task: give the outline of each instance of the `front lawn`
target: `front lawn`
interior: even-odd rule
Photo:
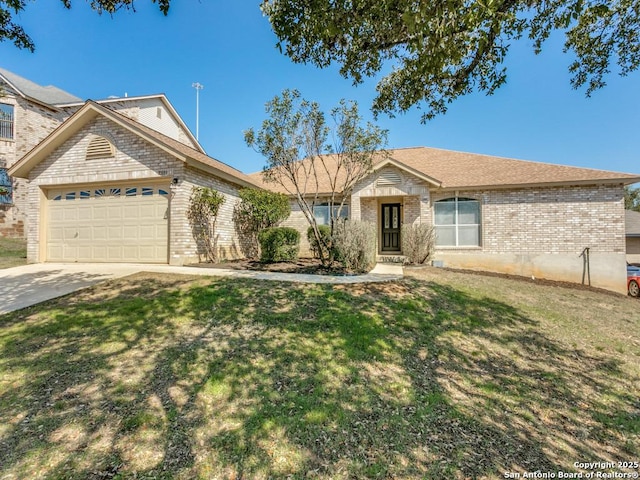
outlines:
[[[26,264],[26,242],[24,239],[6,238],[0,236],[0,269],[12,267]]]
[[[204,478],[416,478],[504,478],[504,472],[575,471],[574,462],[640,459],[640,301],[622,296],[544,286],[509,280],[425,269],[402,281],[383,284],[330,286],[144,274],[113,281],[0,318],[0,479],[45,478]]]

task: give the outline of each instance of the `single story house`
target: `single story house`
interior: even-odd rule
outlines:
[[[586,268],[587,250],[592,285],[616,291],[625,292],[625,218],[622,187],[640,181],[639,175],[562,166],[420,147],[390,150],[389,155],[376,161],[370,174],[357,185],[347,201],[347,217],[376,225],[378,252],[382,257],[402,256],[401,225],[423,223],[434,226],[437,236],[435,258],[445,266],[485,270],[576,282],[580,282]],[[69,116],[8,167],[7,174],[22,181],[29,262],[137,262],[183,264],[196,262],[203,258],[185,214],[193,186],[209,186],[223,193],[226,199],[217,222],[217,243],[221,258],[243,257],[243,241],[236,230],[232,215],[240,187],[280,189],[273,184],[265,184],[260,173],[247,175],[205,154],[186,133],[163,132],[127,111],[130,104],[121,99],[110,103],[88,102],[64,104]],[[147,109],[147,103],[160,101],[155,98],[137,100],[136,112],[149,112],[154,119],[163,119],[163,103]],[[293,213],[285,223],[300,229],[305,244],[307,224],[293,201]],[[328,194],[328,178],[320,179],[320,194]],[[327,218],[326,205],[318,205],[318,216]]]
[[[625,213],[626,239],[626,258],[629,263],[640,263],[640,212],[626,210]]]
[[[421,147],[390,150],[387,156],[374,161],[373,171],[357,185],[346,202],[349,219],[367,221],[376,225],[379,256],[402,256],[401,225],[425,223],[435,227],[436,239],[435,259],[447,267],[482,270],[581,283],[588,264],[592,285],[620,292],[626,292],[624,186],[640,180],[638,175],[556,165],[430,148]],[[292,198],[292,215],[284,224],[299,229],[306,244],[307,222]],[[319,192],[326,197],[331,191],[329,178],[334,175],[331,166],[336,164],[328,158],[329,175],[319,177]],[[262,186],[286,193],[288,189],[276,184],[263,182]],[[326,205],[319,205],[317,218],[327,218]],[[249,175],[258,182],[262,181],[260,172]]]

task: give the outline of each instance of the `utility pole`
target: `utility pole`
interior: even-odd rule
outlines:
[[[194,82],[193,84],[192,82],[192,87],[196,89],[196,138],[198,142],[199,140],[199,91],[203,89],[204,87],[203,85],[198,82]]]

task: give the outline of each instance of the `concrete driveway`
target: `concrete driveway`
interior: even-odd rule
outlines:
[[[73,292],[111,278],[116,278],[132,274],[142,270],[144,265],[120,264],[32,264],[0,270],[0,314],[13,311]]]
[[[236,277],[243,278],[306,283],[343,284],[390,281],[402,278],[402,266],[378,264],[370,274],[349,276],[314,275],[234,270],[192,267],[180,267],[165,265],[133,264],[84,264],[80,263],[64,264],[41,263],[27,265],[0,270],[0,314],[18,310],[54,298],[64,295],[109,279],[127,276],[141,271],[158,273]]]

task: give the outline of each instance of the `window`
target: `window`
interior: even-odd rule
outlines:
[[[323,203],[314,206],[313,209],[314,216],[318,225],[329,225],[331,220],[330,213],[330,208],[328,203]],[[347,219],[349,216],[349,209],[348,205],[344,205],[340,212],[339,218]],[[339,205],[333,205],[334,216],[337,217],[338,215]]]
[[[12,204],[12,194],[13,188],[11,180],[7,173],[6,168],[0,168],[0,205]]]
[[[480,205],[478,201],[467,198],[458,198],[456,197],[435,202],[434,207],[434,224],[436,232],[436,246],[480,246]]]
[[[14,139],[14,109],[13,105],[3,104],[0,103],[0,138],[7,139]]]

